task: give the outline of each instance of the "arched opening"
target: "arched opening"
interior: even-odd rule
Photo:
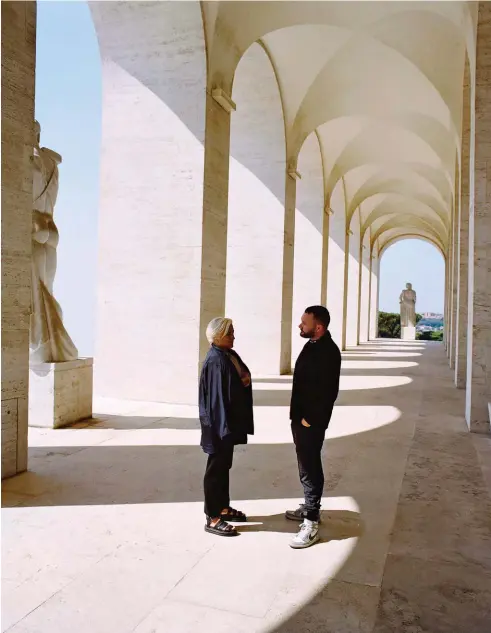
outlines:
[[[91,2],[90,6],[99,41],[104,91],[103,108],[97,326],[95,362],[95,389],[100,395],[135,400],[194,403],[196,399],[196,377],[199,361],[202,255],[204,153],[207,68],[202,14],[200,2],[114,3]]]
[[[427,241],[415,238],[405,238],[391,244],[380,253],[379,302],[379,337],[400,337],[399,317],[400,311],[399,298],[407,283],[411,283],[416,293],[416,313],[423,318],[417,328],[416,337],[431,340],[441,339],[443,324],[445,293],[445,260],[437,247]],[[391,325],[385,325],[388,318]]]
[[[261,45],[253,44],[241,60],[234,77],[233,100],[238,105],[231,122],[227,265],[226,288],[226,313],[235,323],[237,351],[247,350],[247,362],[252,372],[264,374],[278,374],[280,362],[283,273],[283,240],[286,161],[285,156],[285,137],[282,106],[278,84],[269,57]],[[261,99],[256,98],[259,91]]]
[[[90,357],[94,355],[96,307],[97,248],[101,127],[101,104],[102,98],[101,65],[97,39],[88,4],[84,2],[69,3],[39,2],[37,6],[37,35],[35,116],[41,127],[41,146],[49,148],[61,155],[62,161],[59,167],[59,188],[54,217],[60,235],[57,250],[57,267],[54,282],[54,296],[62,307],[64,324],[75,344],[81,357]]]
[[[295,219],[293,296],[292,335],[292,363],[294,363],[305,343],[305,339],[300,338],[298,326],[302,314],[307,306],[319,304],[321,300],[322,290],[321,286],[322,282],[324,214],[324,188],[322,158],[317,134],[311,134],[303,146],[298,159],[298,170],[302,178],[297,181],[297,193]]]

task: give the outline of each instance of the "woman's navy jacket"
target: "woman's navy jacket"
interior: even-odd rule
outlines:
[[[200,376],[199,387],[199,413],[202,433],[201,438],[201,446],[206,454],[213,454],[223,439],[230,436],[234,444],[247,444],[247,435],[254,434],[252,384],[245,387],[230,357],[232,355],[237,359],[244,371],[250,373],[248,368],[236,352],[232,350],[224,350],[212,345],[205,359]]]

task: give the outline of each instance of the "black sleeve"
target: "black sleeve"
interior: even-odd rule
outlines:
[[[324,424],[329,421],[334,403],[338,397],[339,388],[341,361],[341,355],[338,349],[334,349],[327,354],[318,359],[318,361],[310,376],[310,380],[307,386],[308,393],[304,399],[305,420],[310,424]]]
[[[211,426],[220,438],[228,434],[230,427],[230,397],[231,377],[229,368],[223,362],[215,362],[209,364],[203,371],[200,383],[200,421],[206,426]]]

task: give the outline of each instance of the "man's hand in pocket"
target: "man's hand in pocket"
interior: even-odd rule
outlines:
[[[304,419],[302,419],[301,423],[304,427],[309,428],[310,428],[311,425]]]

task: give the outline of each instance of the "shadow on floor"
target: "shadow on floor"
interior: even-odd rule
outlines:
[[[79,428],[98,430],[103,429],[110,430],[153,429],[195,430],[200,429],[199,418],[175,417],[165,417],[133,415],[121,416],[105,414],[94,414],[93,418],[84,422]],[[74,427],[68,426],[63,429],[73,429]]]
[[[3,489],[11,493],[18,492],[28,497],[22,500],[22,506],[58,506],[198,502],[203,499],[202,483],[206,457],[198,445],[114,445],[108,444],[91,446],[65,446],[37,447],[30,449],[30,471],[4,482]],[[234,499],[264,499],[289,498],[301,500],[302,495],[293,443],[258,444],[236,447],[231,475],[231,493]],[[374,445],[381,440],[376,437],[387,435],[388,428],[383,428],[333,439],[324,444],[323,458],[326,480],[325,491],[351,496],[350,490],[340,491],[340,483],[343,474],[357,455],[369,451],[367,444]],[[7,495],[3,503],[7,506],[11,503]]]
[[[491,581],[489,513],[491,502],[462,418],[463,394],[453,389],[444,354],[432,351],[430,359],[410,370],[416,372],[419,380],[396,387],[345,391],[341,393],[340,404],[369,406],[394,404],[401,412],[400,419],[388,425],[329,439],[326,443],[324,457],[327,497],[351,497],[361,513],[333,510],[323,512],[322,540],[359,538],[344,567],[355,564],[373,548],[380,546],[377,510],[390,500],[398,510],[392,527],[384,528],[383,540],[392,528],[383,556],[386,571],[380,583],[360,584],[330,580],[306,604],[302,604],[282,622],[270,629],[268,633],[329,633],[458,632],[487,633],[490,619]],[[206,457],[196,445],[110,445],[120,438],[113,438],[103,445],[32,448],[30,466],[34,470],[3,483],[8,496],[20,493],[22,498],[11,504],[25,506],[56,506],[202,502],[202,479]],[[253,444],[237,449],[231,477],[231,491],[234,502],[248,499],[291,499],[293,508],[301,495],[294,449],[290,442],[273,444]],[[96,430],[134,428],[196,430],[197,419],[120,417],[105,416]],[[298,526],[279,514],[251,516],[249,524],[239,526],[241,532],[295,532]],[[282,406],[290,391],[259,390],[257,406]],[[372,370],[381,377],[387,373],[386,368]],[[396,373],[407,376],[409,371],[400,367]],[[373,373],[357,370],[357,375]]]
[[[364,524],[359,513],[346,510],[330,510],[321,512],[321,522],[319,526],[319,533],[322,541],[327,542],[333,540],[342,540],[361,536],[364,532]],[[295,534],[299,528],[299,524],[293,521],[286,520],[284,514],[275,514],[277,515],[255,516],[248,516],[248,524],[238,524],[237,528],[239,532],[267,532],[288,533]]]

